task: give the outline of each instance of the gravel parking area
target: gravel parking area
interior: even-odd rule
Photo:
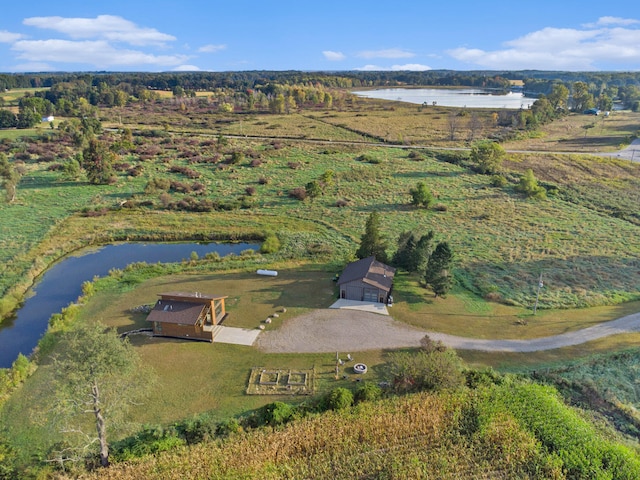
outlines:
[[[260,350],[270,353],[312,353],[342,351],[357,351],[411,347],[418,347],[422,338],[428,334],[433,340],[437,340],[454,349],[489,351],[520,352],[530,352],[555,349],[584,343],[611,335],[640,331],[640,313],[634,314],[585,329],[554,336],[527,340],[490,340],[467,338],[434,332],[423,331],[394,320],[390,317],[364,311],[347,310],[321,309],[287,320],[279,330],[266,331],[261,334],[255,344]]]
[[[270,353],[310,353],[344,351],[356,351],[419,346],[420,339],[425,336],[425,332],[394,320],[390,317],[368,312],[353,310],[319,309],[297,317],[289,319],[277,330],[266,331],[261,334],[254,345],[263,351]]]

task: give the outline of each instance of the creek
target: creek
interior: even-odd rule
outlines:
[[[193,251],[202,258],[208,253],[216,252],[222,257],[231,253],[237,254],[247,249],[259,250],[260,245],[245,243],[120,243],[89,250],[65,257],[48,269],[31,289],[22,305],[14,316],[0,323],[0,368],[9,368],[20,353],[28,355],[33,351],[42,335],[46,332],[50,316],[78,299],[82,292],[82,283],[92,280],[96,276],[106,276],[111,269],[121,269],[134,262],[169,263],[189,259]]]

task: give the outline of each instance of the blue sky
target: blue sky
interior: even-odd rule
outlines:
[[[0,10],[0,72],[69,71],[179,71],[192,70],[215,71],[260,70],[420,70],[437,69],[476,70],[491,69],[594,70],[635,71],[640,69],[640,9],[635,1],[621,0],[615,2],[562,0],[525,2],[485,1],[373,1],[327,0],[314,2],[294,1],[211,0],[155,1],[30,0],[26,2],[6,1]]]

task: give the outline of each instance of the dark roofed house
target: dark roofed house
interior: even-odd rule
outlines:
[[[363,301],[381,303],[388,303],[393,284],[393,279],[396,269],[376,260],[374,256],[370,256],[347,265],[340,276],[337,282],[340,290],[340,298],[350,300]]]
[[[226,315],[225,302],[226,296],[214,296],[197,293],[170,292],[159,294],[160,298],[145,320],[152,323],[154,335],[208,341],[212,342],[215,331],[214,327],[221,322]]]

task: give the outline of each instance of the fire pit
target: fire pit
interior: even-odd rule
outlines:
[[[367,372],[367,367],[365,364],[361,363],[355,363],[353,367],[354,372],[359,374],[363,374]]]

